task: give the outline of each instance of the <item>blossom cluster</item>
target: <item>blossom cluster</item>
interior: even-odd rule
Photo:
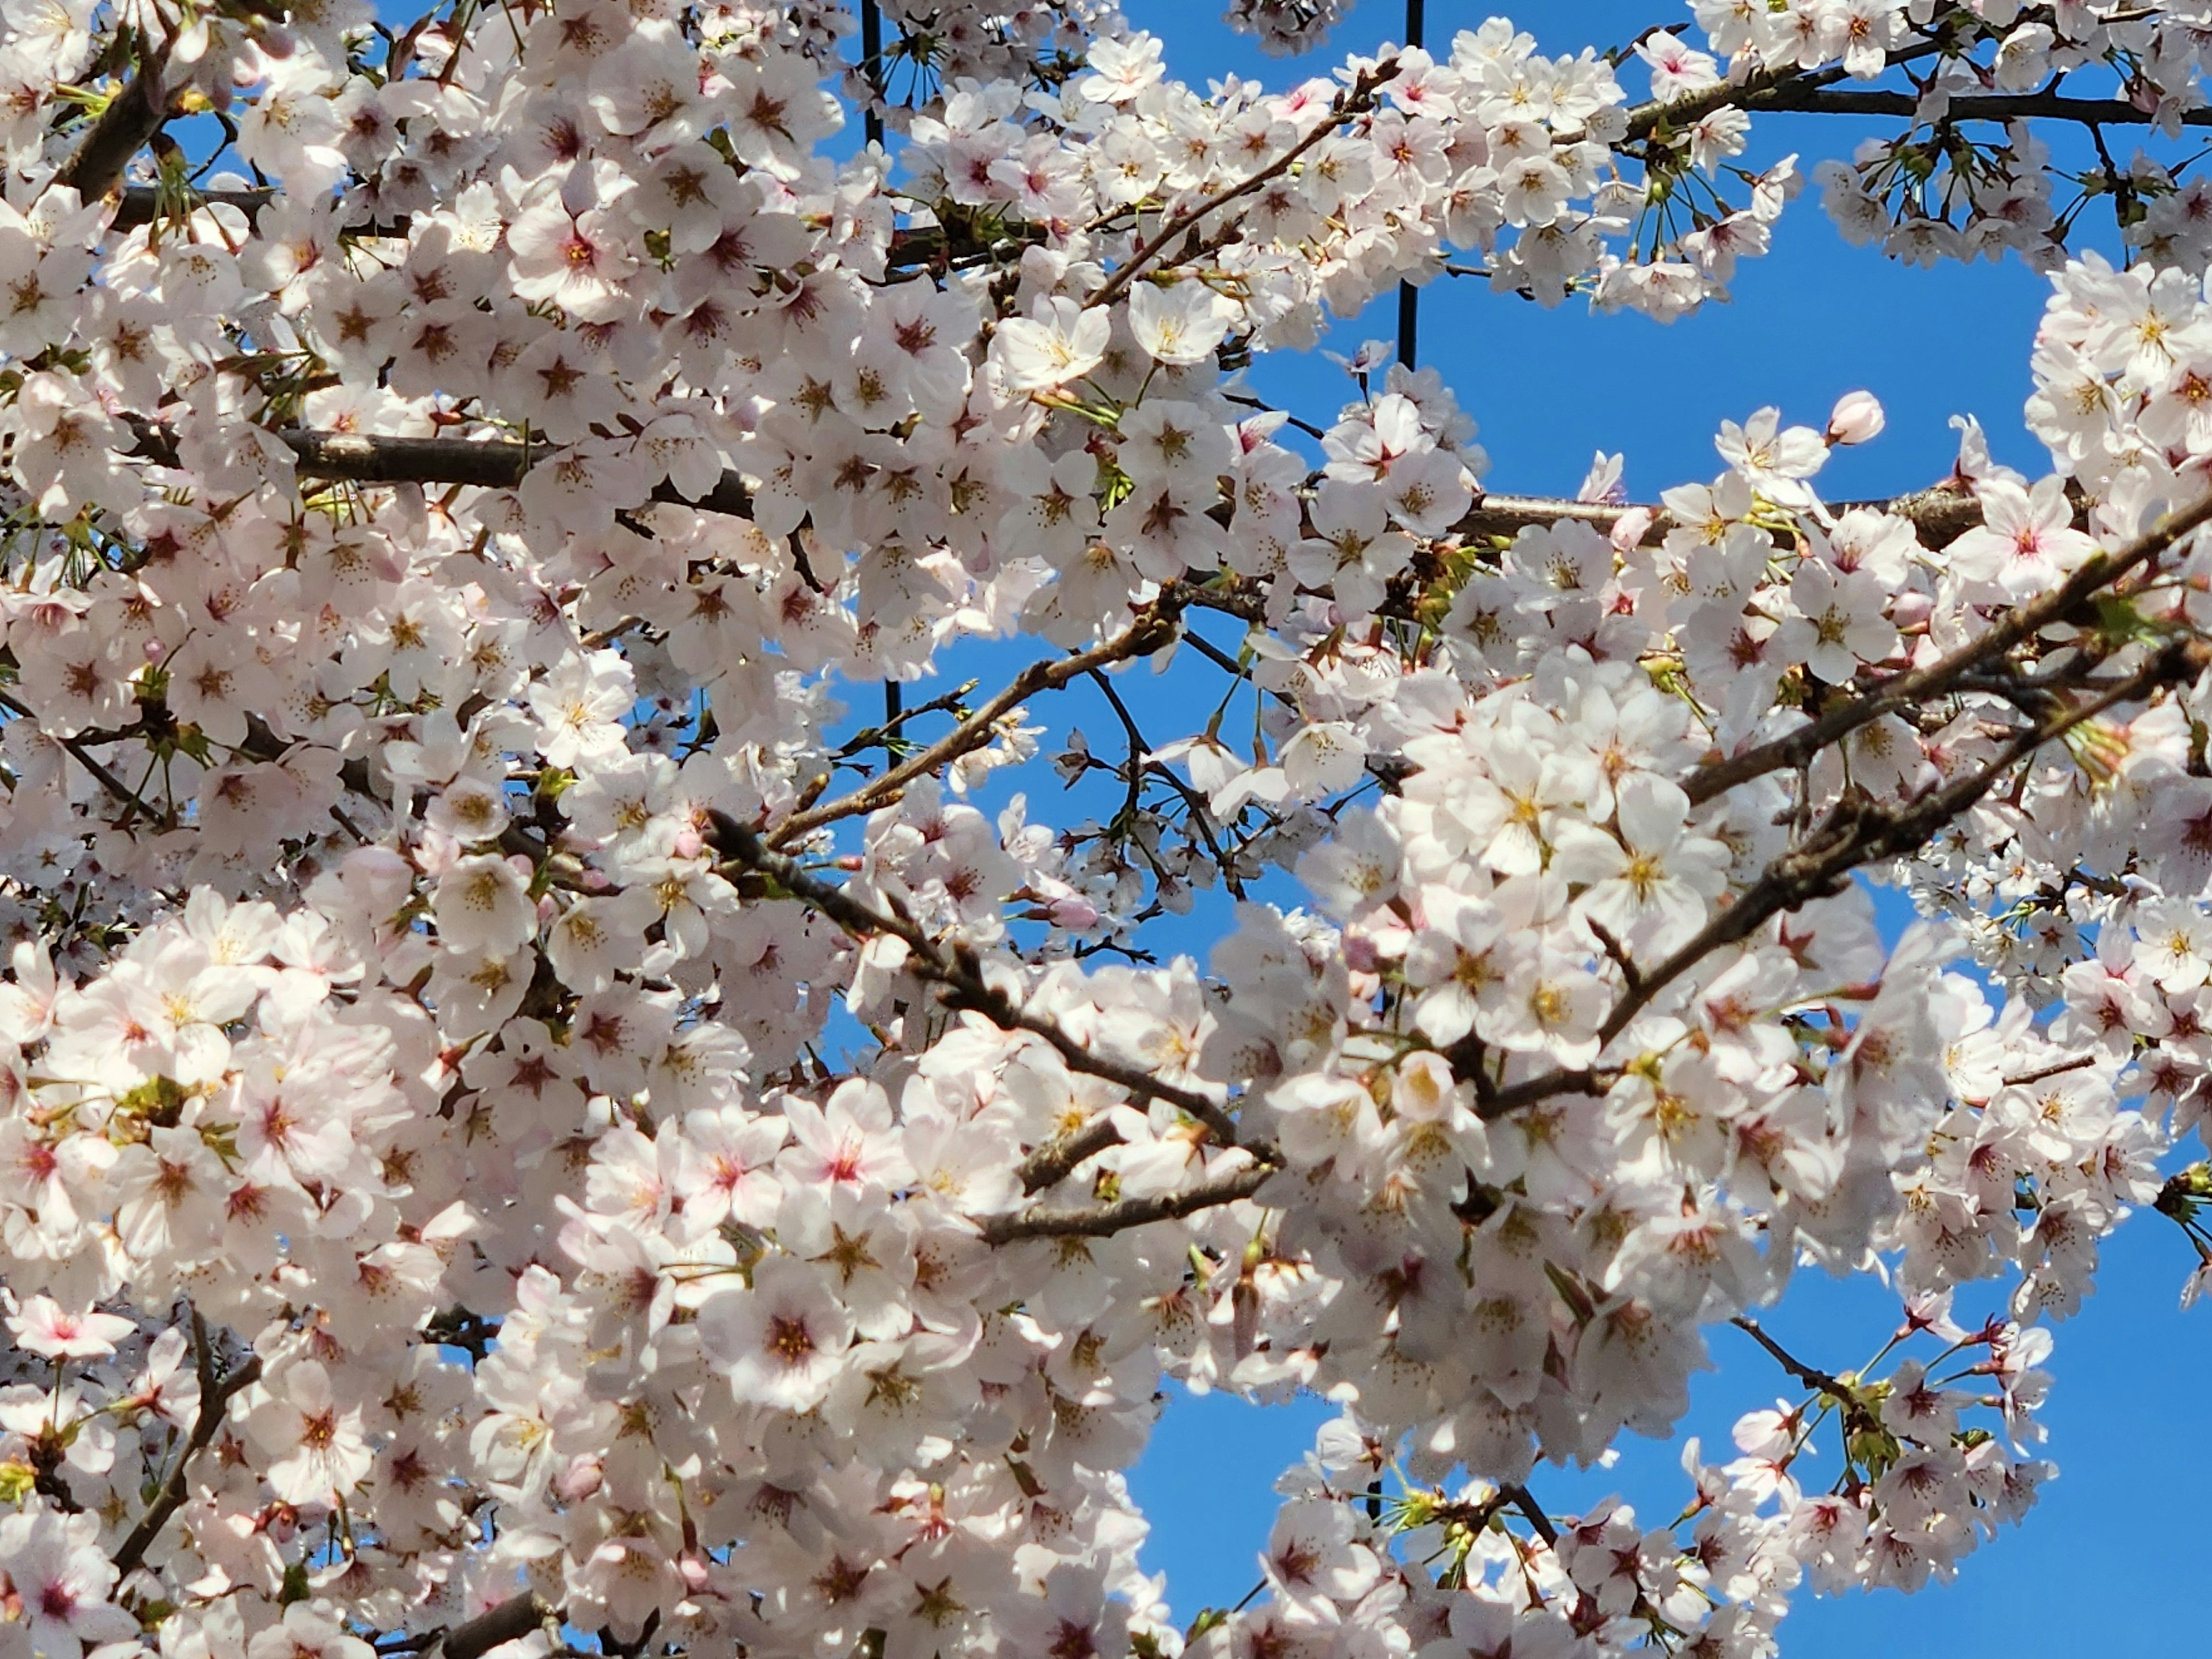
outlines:
[[[2099,1243],[2132,1208],[2188,1217],[2212,1178],[2166,1170],[2212,1102],[2212,797],[2201,550],[2212,324],[2184,238],[2142,235],[2138,267],[2064,263],[2034,361],[2048,477],[1996,466],[1969,425],[1948,487],[1899,502],[1830,507],[1814,480],[1883,421],[1864,394],[1808,428],[1765,409],[1718,434],[1719,472],[1629,507],[1607,462],[1578,500],[1511,516],[1486,495],[1475,422],[1436,373],[1355,357],[1359,396],[1322,422],[1257,405],[1239,368],[1468,252],[1502,289],[1675,316],[1723,289],[1797,186],[1795,163],[1736,173],[1753,80],[1832,64],[1872,74],[1945,18],[1953,68],[2001,30],[2014,65],[2121,41],[2184,108],[2195,37],[2159,15],[2129,21],[1830,3],[1705,16],[1716,52],[1645,38],[1655,105],[1635,108],[1606,56],[1547,57],[1504,21],[1291,86],[1189,88],[1107,6],[882,6],[882,55],[848,64],[860,21],[832,5],[523,5],[375,27],[365,5],[73,6],[0,3],[9,185],[0,194],[0,434],[6,471],[0,797],[0,1654],[360,1658],[441,1639],[451,1659],[656,1649],[901,1659],[1387,1652],[1765,1655],[1796,1587],[1918,1586],[2029,1506],[2049,1329],[2092,1288]],[[1253,1607],[1179,1629],[1126,1486],[1169,1380],[1266,1401],[1312,1389],[1344,1409],[1286,1491]],[[1543,1508],[1540,1469],[1674,1429],[1723,1322],[1755,1335],[1804,1394],[1745,1420],[1674,1527]],[[1899,1338],[1856,1372],[1785,1353],[1755,1322],[1801,1266],[1850,1273],[1880,1258],[1907,1298]],[[1062,734],[1076,812],[1114,775],[1114,821],[1060,828],[1031,816],[1047,698],[1081,683],[1120,714],[1125,763]],[[1147,738],[1115,671],[1168,660],[1252,712]],[[968,642],[1029,640],[1027,668],[858,724],[845,700],[945,675]],[[1213,951],[1160,960],[1147,925],[1220,887]],[[1928,921],[1886,945],[1859,869],[1911,890]],[[1285,45],[1340,7],[1245,7]],[[1747,204],[1638,220],[1730,179]],[[1950,1297],[1987,1279],[2004,1311],[1954,1323]],[[213,112],[230,151],[194,161],[186,118]],[[848,104],[896,141],[854,143]]]

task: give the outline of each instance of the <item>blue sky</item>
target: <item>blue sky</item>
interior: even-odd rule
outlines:
[[[1820,482],[1831,497],[1901,492],[1942,477],[1955,453],[1952,415],[1978,414],[2000,459],[2039,473],[2045,462],[2021,425],[2029,346],[2047,288],[2018,263],[1911,270],[1841,242],[1809,190],[1783,218],[1771,256],[1740,266],[1732,301],[1666,328],[1637,317],[1597,317],[1573,303],[1550,313],[1474,283],[1438,283],[1423,295],[1422,360],[1441,368],[1482,429],[1492,489],[1571,494],[1596,449],[1626,452],[1626,487],[1638,498],[1719,470],[1711,438],[1718,422],[1775,403],[1793,420],[1818,425],[1843,391],[1871,389],[1887,405],[1890,429],[1875,445],[1838,454]],[[2205,1313],[2180,1313],[2176,1292],[2193,1259],[2173,1227],[2145,1213],[2108,1243],[2099,1294],[2076,1319],[2057,1327],[2047,1455],[2063,1471],[2029,1519],[1966,1560],[1954,1585],[1800,1603],[1781,1631],[1785,1659],[1860,1659],[1875,1644],[1964,1659],[2029,1659],[2167,1649],[2186,1615],[2178,1604],[2212,1565],[2191,1482],[2177,1475],[2176,1441],[2202,1401],[2212,1340]],[[1265,1411],[1219,1397],[1172,1401],[1131,1485],[1153,1522],[1146,1565],[1170,1571],[1170,1594],[1180,1619],[1244,1595],[1273,1512],[1273,1477],[1300,1455],[1329,1408],[1316,1401]],[[1219,24],[1214,1],[1127,0],[1127,15],[1165,38],[1171,73],[1194,82],[1231,71],[1273,84],[1401,33],[1398,6],[1365,0],[1319,58],[1292,67],[1266,59]],[[1811,1362],[1836,1370],[1861,1363],[1895,1322],[1895,1304],[1878,1285],[1807,1277],[1765,1322]],[[1655,1521],[1672,1516],[1684,1492],[1676,1444],[1637,1441],[1611,1471],[1538,1471],[1534,1490],[1563,1510],[1620,1491]],[[1724,1328],[1711,1334],[1718,1371],[1700,1378],[1684,1430],[1720,1448],[1735,1416],[1783,1394],[1784,1379],[1746,1338]],[[1646,25],[1685,18],[1686,7],[1558,0],[1510,14],[1553,53],[1632,40]],[[1321,356],[1263,358],[1250,374],[1255,389],[1310,417],[1331,415],[1350,384]],[[1760,117],[1750,161],[1846,154],[1861,130],[1823,117]],[[1478,26],[1492,9],[1429,0],[1428,40],[1441,54],[1456,29]],[[1338,350],[1395,330],[1388,304],[1328,342]],[[1110,755],[1111,720],[1076,715]]]

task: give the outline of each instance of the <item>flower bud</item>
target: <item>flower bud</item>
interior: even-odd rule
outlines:
[[[1656,515],[1649,507],[1636,506],[1621,514],[1612,527],[1609,537],[1610,543],[1618,552],[1628,553],[1637,547],[1655,522]]]
[[[564,1503],[578,1503],[599,1490],[604,1480],[603,1464],[599,1457],[587,1454],[578,1454],[551,1484],[554,1494]]]
[[[1883,430],[1887,420],[1879,401],[1869,392],[1861,391],[1844,393],[1833,408],[1825,437],[1830,446],[1850,446],[1870,441]]]
[[[1072,893],[1066,896],[1056,898],[1049,905],[1052,919],[1056,926],[1072,932],[1083,932],[1095,926],[1098,920],[1098,913],[1095,905],[1079,894]]]

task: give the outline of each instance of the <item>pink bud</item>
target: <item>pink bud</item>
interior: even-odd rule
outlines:
[[[1890,605],[1889,615],[1892,623],[1900,629],[1909,629],[1925,623],[1932,611],[1933,605],[1931,597],[1923,593],[1908,592],[1899,596]]]
[[[1655,515],[1650,507],[1638,506],[1623,512],[1615,520],[1610,532],[1609,540],[1615,550],[1626,553],[1638,546],[1654,522]]]
[[[520,854],[510,854],[507,861],[526,883],[533,878],[536,872],[532,861],[527,855]]]
[[[580,883],[586,892],[601,892],[608,890],[612,884],[605,872],[596,868],[587,866],[582,872]]]
[[[603,1468],[599,1458],[586,1454],[578,1454],[552,1483],[552,1491],[562,1502],[574,1503],[589,1497],[599,1490],[603,1482]]]
[[[160,640],[150,638],[143,643],[143,653],[149,664],[158,664],[166,654],[166,647]]]
[[[1082,932],[1095,925],[1099,918],[1095,906],[1078,894],[1054,900],[1049,908],[1055,925],[1072,932]]]
[[[1826,434],[1826,441],[1832,446],[1850,446],[1869,441],[1883,431],[1887,420],[1880,403],[1870,392],[1860,391],[1846,393],[1834,406]]]
[[[698,856],[702,850],[703,843],[701,836],[696,829],[687,827],[676,834],[672,846],[674,857],[688,859]]]

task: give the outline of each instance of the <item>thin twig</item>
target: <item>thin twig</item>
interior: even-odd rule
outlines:
[[[1845,1403],[1856,1401],[1856,1392],[1840,1379],[1797,1359],[1773,1339],[1755,1320],[1747,1316],[1736,1316],[1731,1318],[1730,1323],[1748,1334],[1762,1347],[1795,1379],[1808,1389]]]
[[[201,1400],[193,1428],[170,1474],[142,1517],[112,1558],[118,1578],[127,1577],[139,1565],[164,1526],[186,1499],[191,1465],[213,1441],[225,1419],[231,1398],[258,1379],[263,1364],[259,1355],[251,1355],[228,1374],[218,1373],[213,1344],[202,1316],[195,1309],[190,1316]]]
[[[1337,96],[1329,112],[1312,131],[1267,167],[1169,217],[1152,238],[1142,244],[1085,303],[1089,309],[1107,306],[1120,297],[1167,245],[1206,217],[1288,171],[1296,161],[1342,125],[1374,107],[1376,91],[1396,75],[1397,61],[1395,56],[1363,72],[1351,88]]]
[[[2116,555],[2099,551],[2057,587],[2008,611],[1984,634],[1933,663],[1892,676],[1863,696],[1843,702],[1787,736],[1698,768],[1682,783],[1692,803],[1703,803],[1752,778],[1800,764],[1845,735],[1883,716],[1947,692],[1960,678],[1994,661],[2212,520],[2212,493],[2186,508],[2170,514]]]
[[[963,945],[942,945],[905,915],[886,915],[807,872],[795,860],[775,849],[760,834],[716,809],[709,811],[709,842],[727,861],[768,877],[785,892],[811,905],[854,937],[890,936],[908,946],[908,970],[940,988],[950,1007],[979,1013],[1006,1031],[1026,1031],[1045,1039],[1071,1069],[1104,1079],[1141,1098],[1163,1101],[1204,1124],[1224,1146],[1239,1144],[1236,1123],[1218,1104],[1197,1092],[1156,1079],[1142,1066],[1101,1054],[1076,1042],[1053,1019],[1030,1012],[985,978],[981,963]],[[1255,1144],[1250,1150],[1272,1160],[1273,1149]]]
[[[102,787],[129,807],[138,805],[137,795],[112,769],[91,753],[81,737],[55,738]],[[0,708],[38,724],[39,717],[34,711],[9,693],[0,690]]]
[[[1183,601],[1179,591],[1170,591],[1144,610],[1124,631],[1101,644],[1057,659],[1032,663],[945,736],[843,797],[790,815],[770,830],[766,840],[770,848],[787,846],[829,823],[873,810],[893,800],[910,783],[992,742],[1000,720],[1026,700],[1103,666],[1157,652],[1176,639]]]

